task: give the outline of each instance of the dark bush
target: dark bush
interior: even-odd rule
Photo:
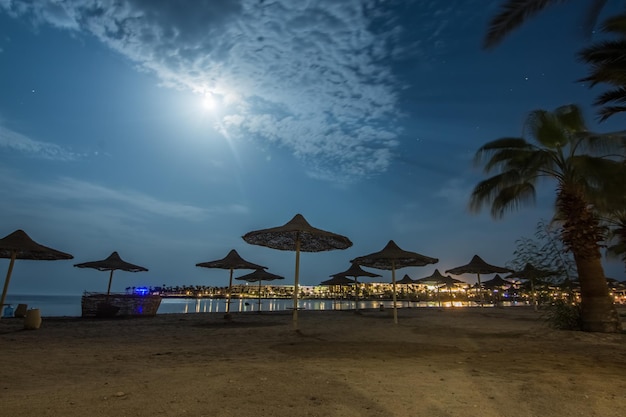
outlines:
[[[581,314],[579,305],[570,303],[563,300],[558,300],[547,306],[544,318],[552,328],[563,330],[582,330],[582,325]]]

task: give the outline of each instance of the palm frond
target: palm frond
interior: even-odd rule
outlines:
[[[626,59],[623,54],[626,49],[626,41],[622,39],[619,40],[605,41],[595,43],[591,46],[584,49],[577,54],[580,61],[590,64],[606,64],[618,62],[624,63]]]
[[[524,205],[534,205],[535,203],[536,192],[533,184],[527,182],[516,184],[503,188],[493,200],[491,210],[491,215],[495,218],[502,218],[505,213],[509,211],[515,211]]]
[[[490,159],[495,154],[507,150],[517,151],[525,149],[532,149],[532,145],[523,139],[522,138],[504,137],[487,143],[478,149],[474,157],[474,162],[476,165],[480,165],[486,160]]]
[[[582,110],[579,106],[573,104],[569,104],[556,108],[553,112],[557,120],[561,127],[565,129],[569,132],[578,132],[587,130]]]
[[[603,105],[607,104],[611,102],[618,103],[626,103],[626,87],[622,87],[615,89],[611,90],[604,93],[597,98],[594,103],[596,105]]]
[[[607,252],[607,257],[619,259],[626,263],[626,207],[612,213],[609,224],[609,232],[606,239],[607,247],[606,254]]]
[[[576,152],[583,152],[595,157],[607,158],[612,155],[617,156],[621,155],[626,156],[624,153],[626,149],[626,131],[617,131],[615,132],[600,133],[590,132],[583,132],[573,135],[576,140]]]
[[[512,185],[522,182],[518,171],[507,171],[484,180],[478,183],[471,194],[469,207],[471,212],[479,212],[483,206],[488,204],[497,197],[501,190]]]
[[[624,183],[623,179],[615,175],[620,175],[620,171],[623,171],[621,162],[592,156],[587,154],[573,155],[569,161],[573,172],[577,173],[575,180],[585,191],[602,188],[605,192],[614,188],[612,183],[615,182],[622,188]]]
[[[493,150],[497,150],[507,148],[524,148],[529,146],[528,142],[522,138],[512,137],[504,137],[487,143],[479,148],[478,152]]]
[[[605,20],[601,27],[602,32],[612,33],[624,36],[626,36],[626,14],[622,14],[613,16]]]
[[[571,211],[564,210],[565,203],[581,206],[587,211],[595,204],[602,204],[608,207],[617,207],[619,202],[608,198],[602,193],[616,193],[623,196],[626,205],[626,161],[626,131],[606,133],[602,134],[591,132],[586,128],[582,112],[576,104],[558,107],[554,112],[537,110],[530,113],[526,122],[526,127],[539,143],[535,144],[521,138],[506,137],[485,144],[476,152],[475,163],[484,160],[484,172],[500,171],[495,175],[480,182],[474,189],[470,197],[469,207],[471,211],[478,212],[486,205],[491,205],[491,216],[499,218],[506,212],[515,210],[528,203],[534,203],[536,194],[535,187],[540,179],[551,179],[557,181],[555,213],[559,214],[570,213],[562,219],[572,220]],[[588,244],[595,245],[597,240],[579,244],[581,248]],[[598,219],[589,217],[590,226]],[[572,222],[574,229],[583,222]],[[571,201],[562,199],[564,195],[571,197]]]
[[[568,138],[565,131],[562,128],[556,116],[545,110],[535,110],[530,113],[527,118],[524,127],[525,134],[531,137],[542,146],[552,149],[565,146],[568,142]]]
[[[510,33],[515,29],[520,26],[529,18],[535,15],[551,5],[565,2],[566,0],[508,0],[505,4],[501,6],[498,14],[490,21],[487,33],[483,43],[484,48],[489,49],[494,47],[498,44]]]
[[[546,149],[537,149],[524,160],[514,161],[520,165],[518,166],[510,164],[509,169],[519,169],[524,173],[523,176],[528,180],[531,178],[548,175],[554,177],[558,177],[558,155],[554,151]]]
[[[600,83],[605,83],[619,87],[626,84],[626,62],[615,62],[613,63],[605,63],[592,66],[591,70],[588,76],[579,80],[582,82],[589,82],[591,88]]]
[[[613,245],[608,246],[606,249],[607,257],[614,259],[620,259],[621,261],[626,263],[626,242],[621,242]]]
[[[530,159],[532,159],[532,154],[537,151],[522,149],[513,149],[509,148],[507,149],[503,149],[492,154],[488,161],[487,160],[484,166],[484,172],[489,173],[497,169],[504,171],[512,169],[517,169],[521,170],[527,167],[530,163]]]
[[[625,112],[626,112],[626,107],[624,106],[607,106],[602,108],[602,109],[598,111],[598,120],[601,122],[605,121],[612,116],[618,113]]]

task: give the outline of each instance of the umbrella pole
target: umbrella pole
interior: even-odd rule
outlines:
[[[258,298],[258,311],[256,312],[260,313],[261,311],[261,280],[259,280]]]
[[[229,285],[227,297],[226,311],[226,315],[228,315],[230,306],[232,290],[232,282],[233,272],[233,268],[230,268],[230,272]]]
[[[107,292],[107,302],[110,294],[110,292],[112,280],[113,275],[114,271],[115,270],[111,269],[110,274],[108,285]]]
[[[442,305],[441,301],[440,288],[441,287],[437,286],[437,294],[438,304],[440,308]]]
[[[454,308],[454,301],[452,293],[452,286],[448,286],[449,294],[450,303],[450,307]]]
[[[396,304],[397,298],[396,293],[396,289],[395,268],[395,262],[396,261],[392,260],[392,277],[393,297],[393,304],[394,320],[394,324],[398,324],[397,306]]]
[[[477,273],[478,289],[478,298],[479,306],[482,307],[483,307],[483,301],[484,303],[483,296],[482,288],[481,284],[480,273]]]
[[[296,238],[296,250],[295,273],[294,282],[293,305],[293,324],[294,330],[298,330],[298,302],[299,282],[300,244],[300,236],[298,231]]]
[[[4,304],[6,297],[10,280],[12,273],[12,271],[17,254],[17,251],[12,251],[9,266],[4,283],[2,295],[0,301],[0,318],[1,318],[3,314]]]

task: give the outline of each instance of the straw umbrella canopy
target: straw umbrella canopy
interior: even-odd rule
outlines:
[[[482,289],[480,276],[485,274],[506,273],[511,273],[513,270],[503,267],[496,266],[489,264],[477,255],[474,255],[472,259],[468,264],[453,268],[444,272],[456,275],[460,275],[468,273],[477,274],[478,288],[481,299],[481,307],[482,305]]]
[[[107,290],[107,298],[110,294],[110,291],[114,270],[120,270],[128,272],[140,272],[149,271],[146,268],[124,261],[115,250],[111,255],[105,259],[97,261],[94,261],[76,264],[73,266],[80,268],[89,268],[96,269],[100,271],[110,271],[110,272]]]
[[[557,271],[552,271],[539,269],[534,266],[530,263],[526,263],[525,267],[521,270],[512,272],[512,273],[505,277],[508,278],[517,278],[526,279],[530,282],[531,288],[531,293],[533,305],[535,312],[538,308],[537,305],[537,301],[535,291],[535,284],[537,279],[545,278],[551,276],[557,275],[560,273]]]
[[[498,274],[496,274],[495,277],[490,280],[482,282],[483,287],[488,289],[492,291],[492,298],[496,306],[500,302],[502,297],[500,292],[495,290],[503,290],[511,287],[513,283],[504,279]]]
[[[331,277],[350,277],[354,278],[354,283],[356,287],[356,294],[357,298],[356,303],[356,308],[358,311],[359,293],[358,295],[359,287],[358,277],[368,277],[372,278],[377,277],[381,277],[381,275],[364,270],[357,264],[351,262],[351,266],[345,271],[331,275]]]
[[[334,287],[336,286],[341,287],[355,285],[356,281],[347,277],[337,274],[334,276],[332,276],[332,278],[321,282],[319,285],[324,286],[330,286]]]
[[[482,282],[484,288],[503,288],[512,285],[512,282],[509,281],[504,279],[498,274],[496,274],[494,278],[490,280]]]
[[[398,280],[396,283],[396,284],[405,285],[408,292],[408,286],[415,283],[416,282],[407,275],[409,274],[405,274],[402,279]],[[410,299],[407,299],[407,306],[411,307],[410,306]]]
[[[355,283],[356,282],[352,279],[346,277],[336,276],[328,280],[323,281],[318,285],[327,286],[345,286],[354,285]]]
[[[284,277],[268,272],[263,269],[256,269],[254,272],[235,278],[237,280],[244,280],[248,282],[258,282],[259,286],[258,291],[258,312],[262,311],[261,310],[261,281],[271,281],[279,279],[284,279]]]
[[[424,284],[432,283],[437,284],[445,284],[446,286],[450,286],[460,284],[465,284],[465,282],[451,277],[449,275],[445,275],[445,276],[440,273],[438,269],[434,269],[436,270],[429,276],[422,278],[414,280],[415,283]]]
[[[453,278],[448,275],[445,276],[440,273],[438,269],[434,269],[436,270],[429,276],[414,280],[415,283],[422,284],[434,284],[437,288],[437,296],[439,304],[441,307],[440,293],[440,289],[439,284],[446,286],[450,291],[452,286],[460,284],[465,284],[464,282]]]
[[[33,260],[62,260],[73,259],[72,255],[41,245],[30,238],[23,230],[19,229],[1,239],[0,240],[0,258],[5,258],[10,259],[9,265],[5,279],[2,294],[0,298],[0,309],[3,307],[6,297],[14,265],[16,259]]]
[[[402,279],[397,281],[397,284],[404,284],[406,285],[415,283],[416,282],[407,275],[406,273]]]
[[[298,330],[298,305],[300,252],[318,252],[339,249],[346,249],[352,246],[352,242],[347,237],[317,228],[311,226],[301,214],[297,214],[287,223],[281,226],[253,231],[247,233],[242,237],[247,243],[267,247],[274,249],[296,252],[294,284],[293,305],[293,319],[294,329]]]
[[[413,252],[403,250],[391,239],[386,246],[380,251],[356,258],[351,261],[360,265],[377,269],[392,270],[393,305],[394,317],[394,323],[398,324],[397,309],[397,304],[395,270],[401,268],[414,266],[418,267],[436,263],[440,260]]]
[[[268,268],[245,260],[240,256],[236,250],[232,249],[224,258],[213,261],[210,261],[196,264],[197,267],[213,268],[226,269],[230,270],[228,293],[225,318],[230,318],[229,310],[231,297],[233,273],[234,269],[244,269],[251,270],[266,269]]]

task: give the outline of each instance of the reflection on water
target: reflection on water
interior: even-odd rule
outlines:
[[[18,295],[8,294],[6,302],[14,308],[20,303],[27,304],[28,308],[37,308],[41,310],[41,315],[45,317],[64,316],[79,317],[81,313],[81,296],[77,295],[64,296],[60,295]],[[226,313],[226,299],[199,298],[163,298],[157,314],[178,313]],[[293,310],[293,299],[261,299],[247,298],[245,299],[233,299],[230,308],[230,312],[263,312]],[[311,310],[348,310],[357,308],[354,300],[310,299],[300,299],[298,305],[298,309]],[[411,302],[398,300],[397,308],[422,307],[459,307],[478,306],[474,303],[462,302],[454,302],[454,306],[449,302]],[[393,302],[389,300],[363,300],[358,302],[358,309],[379,309],[381,305],[385,308],[393,308]],[[502,306],[524,305],[504,302]]]
[[[223,299],[201,298],[196,299],[182,298],[164,298],[159,309],[158,313],[225,313],[227,300]],[[260,299],[236,299],[232,299],[229,311],[233,313],[238,312],[254,312],[263,311],[267,312],[293,310],[293,299]],[[300,299],[298,303],[298,309],[311,310],[348,310],[357,308],[355,300]],[[477,303],[460,301],[439,303],[438,301],[421,302],[397,301],[397,308],[439,307],[443,308],[477,306]],[[387,300],[367,300],[358,302],[358,309],[368,309],[393,308],[393,301]],[[503,306],[511,306],[516,304],[504,301]]]

